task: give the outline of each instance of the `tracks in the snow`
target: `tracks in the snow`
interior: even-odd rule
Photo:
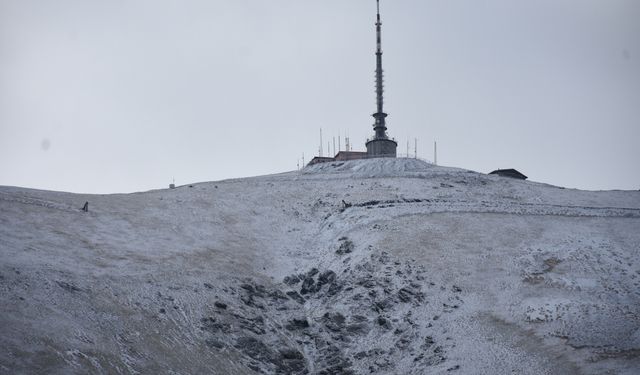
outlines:
[[[577,217],[603,217],[640,218],[640,208],[577,206],[553,204],[545,204],[524,202],[502,201],[489,201],[485,200],[475,201],[456,199],[430,198],[426,199],[412,198],[403,198],[392,200],[375,200],[357,203],[343,202],[340,212],[345,212],[356,209],[381,209],[399,206],[403,207],[403,211],[408,211],[418,213],[441,213],[445,212],[464,213],[497,213],[527,215],[543,215]]]

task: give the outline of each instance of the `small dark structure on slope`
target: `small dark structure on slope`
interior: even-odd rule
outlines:
[[[343,161],[352,160],[363,159],[367,157],[367,152],[353,151],[340,151],[334,156],[335,161]]]
[[[308,164],[309,166],[321,163],[328,162],[332,162],[336,160],[334,157],[327,157],[315,156]]]
[[[526,180],[528,177],[518,171],[514,169],[499,169],[488,173],[498,175],[504,177],[508,177],[517,179]]]

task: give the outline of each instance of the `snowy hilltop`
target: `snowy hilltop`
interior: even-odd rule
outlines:
[[[416,159],[373,159],[319,164],[298,171],[269,176],[204,183],[134,194],[84,195],[0,186],[0,374],[625,374],[638,374],[640,365],[640,191],[582,191],[431,165]],[[79,209],[88,201],[88,213]]]

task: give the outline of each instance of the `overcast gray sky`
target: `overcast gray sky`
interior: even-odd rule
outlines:
[[[325,146],[335,136],[348,134],[356,151],[373,132],[375,47],[375,0],[101,0],[0,0],[0,184],[78,192],[131,192],[165,187],[175,178],[177,184],[265,174],[294,170],[303,152],[307,161],[319,151],[319,128],[323,129]],[[515,167],[535,181],[586,189],[640,189],[640,1],[634,0],[382,0],[384,62],[389,133],[399,141],[399,152],[406,152],[407,139],[418,139],[418,156],[432,160],[434,139],[438,141],[438,164],[488,172],[497,168]]]

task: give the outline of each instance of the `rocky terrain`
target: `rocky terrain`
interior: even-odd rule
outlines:
[[[176,189],[131,194],[85,195],[0,187],[0,369],[0,373],[94,374],[514,374],[637,374],[640,368],[640,191],[588,192],[492,176],[454,168],[436,167],[415,159],[380,159],[323,164],[284,174],[181,186]],[[89,212],[79,210],[88,200]]]

